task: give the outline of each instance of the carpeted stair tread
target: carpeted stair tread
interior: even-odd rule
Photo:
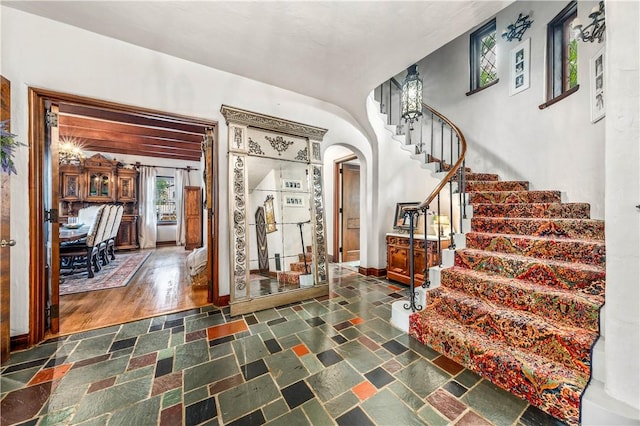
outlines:
[[[553,236],[558,238],[600,240],[604,242],[604,222],[600,220],[590,219],[539,218],[504,218],[482,217],[475,217],[471,219],[471,231],[478,232],[501,234],[526,235],[537,236]]]
[[[495,203],[506,203],[510,204],[515,203],[557,203],[561,202],[561,195],[559,191],[479,191],[468,193],[469,200],[469,204]]]
[[[410,335],[451,359],[486,378],[495,384],[517,396],[528,400],[531,404],[572,425],[579,425],[580,398],[588,381],[588,375],[560,364],[556,362],[507,345],[501,341],[496,341],[487,338],[473,329],[461,325],[457,322],[425,310],[410,316]]]
[[[509,345],[563,364],[568,367],[580,370],[587,374],[589,373],[591,348],[595,342],[598,334],[586,330],[568,325],[559,324],[534,313],[516,310],[497,303],[492,303],[450,288],[440,287],[429,294],[428,304],[433,306],[433,312],[456,321],[464,326],[471,327],[491,339],[503,341]]]
[[[497,181],[500,179],[499,178],[498,174],[482,173],[466,172],[465,175],[465,180],[468,181]]]
[[[311,264],[308,262],[305,264],[305,262],[293,262],[289,264],[290,270],[293,271],[300,272],[304,274],[305,272],[305,266],[306,264],[306,274],[311,273]]]
[[[538,259],[525,256],[472,249],[464,249],[456,251],[454,265],[469,269],[482,271],[486,273],[527,280],[549,286],[584,291],[594,294],[604,294],[605,268],[599,266],[554,260]]]
[[[473,205],[473,217],[512,217],[565,218],[586,219],[590,219],[590,205],[587,203],[519,203],[505,204],[484,203]]]
[[[529,182],[525,181],[467,181],[465,186],[466,192],[499,191],[527,191],[529,188]]]
[[[604,294],[596,294],[548,286],[525,280],[498,276],[460,267],[455,266],[443,270],[441,276],[441,286],[465,292],[492,303],[499,303],[510,308],[525,311],[529,310],[557,322],[565,321],[575,327],[579,326],[596,333],[599,329],[599,310],[604,303]]]
[[[558,238],[554,236],[537,236],[506,234],[498,234],[478,232],[471,232],[466,234],[466,247],[481,250],[515,254],[543,259],[577,262],[600,266],[605,266],[605,243],[601,240],[592,240],[565,238]]]

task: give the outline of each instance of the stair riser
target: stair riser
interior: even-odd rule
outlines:
[[[493,383],[519,397],[527,400],[533,405],[559,419],[576,426],[579,424],[579,415],[581,390],[586,386],[587,377],[579,377],[567,382],[556,382],[557,378],[537,377],[521,360],[509,353],[501,353],[490,350],[485,350],[478,342],[470,341],[450,329],[428,321],[425,316],[413,315],[410,319],[410,335],[435,350],[489,380]]]
[[[604,242],[554,239],[532,239],[524,237],[478,233],[466,233],[466,247],[476,249],[527,256],[542,259],[582,263],[600,266],[605,266],[605,246]]]
[[[466,192],[475,192],[498,191],[526,191],[530,188],[528,182],[514,181],[467,181],[465,185]]]
[[[528,203],[526,204],[477,204],[473,205],[473,217],[487,217],[514,218],[518,217],[533,218],[559,218],[590,219],[590,208],[589,204],[583,203],[566,204],[554,203]]]
[[[469,252],[465,249],[456,252],[455,265],[461,267],[482,272],[491,273],[510,278],[525,279],[544,286],[575,290],[588,294],[604,296],[605,271],[601,269],[596,270],[592,266],[581,268],[577,265],[568,264],[557,264],[549,262],[536,261],[536,259],[522,258],[507,258],[496,256],[491,256],[491,252],[485,252],[481,255]]]
[[[604,241],[604,222],[590,219],[539,219],[517,218],[481,218],[475,217],[471,219],[471,228],[473,232],[500,234],[543,236],[561,238],[597,240]]]
[[[557,203],[561,202],[561,196],[559,192],[555,191],[485,191],[481,192],[473,192],[469,193],[469,204],[500,203]]]
[[[512,347],[517,347],[561,364],[568,368],[578,369],[588,376],[590,370],[590,350],[596,339],[598,334],[574,328],[561,329],[547,323],[533,315],[513,315],[516,312],[490,305],[477,298],[472,299],[460,293],[449,291],[442,287],[428,294],[428,308],[442,316],[456,321],[464,326],[472,328],[491,339],[503,341]]]
[[[440,276],[441,286],[451,288],[474,295],[489,303],[497,303],[513,309],[532,312],[555,322],[567,324],[576,327],[581,327],[591,332],[597,333],[599,329],[599,309],[604,300],[599,304],[578,295],[571,297],[547,290],[534,288],[526,289],[521,286],[498,280],[483,279],[458,272],[453,268],[442,270]]]

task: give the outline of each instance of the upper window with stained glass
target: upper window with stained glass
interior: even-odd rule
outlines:
[[[470,35],[470,51],[471,73],[471,91],[480,89],[498,80],[497,66],[496,43],[496,22],[494,18],[493,20],[484,25]]]

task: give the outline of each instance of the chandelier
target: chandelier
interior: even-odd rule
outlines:
[[[402,118],[409,123],[410,130],[413,130],[413,124],[422,114],[422,101],[423,83],[417,71],[417,65],[413,64],[407,70],[407,75],[404,80],[402,86],[401,104],[402,114]]]
[[[80,165],[84,157],[82,150],[82,146],[81,141],[77,139],[72,137],[64,137],[64,136],[60,138],[59,151],[59,164],[63,164]]]
[[[584,27],[581,21],[577,17],[572,21],[571,26],[575,33],[577,38],[585,42],[592,42],[596,40],[600,43],[604,39],[605,23],[605,15],[604,2],[600,1],[598,5],[594,7],[588,17],[593,21],[585,27]]]

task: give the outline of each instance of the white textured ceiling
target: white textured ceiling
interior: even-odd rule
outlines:
[[[134,44],[293,91],[337,105],[353,116],[363,129],[368,129],[366,122],[365,99],[369,92],[382,82],[395,75],[454,38],[489,18],[513,1],[191,1],[2,1],[5,5]]]

